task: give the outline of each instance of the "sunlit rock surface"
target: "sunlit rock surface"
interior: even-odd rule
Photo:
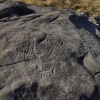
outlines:
[[[11,2],[5,2],[0,4],[0,100],[100,100],[100,49],[99,26],[94,19],[88,17],[84,14],[82,15],[66,9],[62,10],[58,10],[57,8],[47,7],[41,7],[33,5],[28,6],[23,3]]]

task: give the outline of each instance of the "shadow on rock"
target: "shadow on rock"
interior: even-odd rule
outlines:
[[[69,20],[78,28],[82,28],[95,35],[96,35],[96,28],[98,31],[100,30],[98,30],[99,26],[91,22],[90,22],[88,17],[83,15],[83,16],[80,17],[76,15],[71,15],[70,17],[69,15]]]
[[[80,100],[100,100],[100,94],[97,86],[95,86],[95,88],[90,98],[89,99],[86,95],[82,94],[80,97]]]
[[[100,94],[99,90],[97,86],[95,86],[95,90],[93,91],[92,95],[89,100],[100,100]]]
[[[28,8],[27,7],[24,3],[18,2],[16,3],[15,3],[9,7],[3,7],[2,10],[0,8],[0,19],[7,17],[10,17],[16,15],[17,16],[21,16],[30,14],[35,13],[35,11]]]
[[[38,100],[37,97],[37,93],[38,83],[36,82],[34,82],[31,87],[28,87],[24,84],[23,84],[16,89],[14,91],[14,95],[13,93],[14,97],[14,100]]]

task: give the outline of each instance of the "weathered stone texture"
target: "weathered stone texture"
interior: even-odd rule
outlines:
[[[26,6],[26,5],[22,3],[10,2],[5,2],[0,4],[0,100],[100,100],[99,90],[100,88],[100,39],[94,34],[96,33],[90,34],[89,30],[85,30],[83,26],[83,29],[81,23],[81,28],[78,27],[77,21],[82,20],[82,17],[78,17],[74,12],[65,10],[59,10],[55,8],[49,7],[39,7],[34,5],[30,5]],[[90,24],[94,29],[98,27],[92,23]]]

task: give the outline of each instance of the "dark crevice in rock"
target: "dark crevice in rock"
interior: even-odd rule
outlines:
[[[3,85],[1,88],[0,86],[0,90],[1,90],[5,87]]]
[[[94,81],[94,77],[90,71],[85,67],[84,62],[83,62],[85,57],[87,54],[86,52],[85,54],[77,58],[77,60],[78,64],[82,65],[87,72],[88,74],[89,72],[89,74],[92,78]]]
[[[74,52],[72,53],[71,54],[71,58],[76,60],[78,64],[83,65],[84,67],[84,62],[83,61],[85,57],[87,54],[88,53],[81,54],[80,56],[76,56],[79,55],[75,52]]]
[[[57,19],[58,19],[59,16],[58,16],[55,18],[50,20],[49,22],[53,22]]]
[[[94,81],[94,77],[90,71],[85,67],[84,63],[84,59],[87,54],[88,53],[84,53],[83,56],[81,53],[81,56],[76,56],[79,55],[75,52],[74,52],[72,53],[71,54],[71,58],[75,60],[76,62],[77,60],[77,63],[83,66],[84,70],[86,70],[86,71],[92,78]]]
[[[94,81],[94,77],[92,73],[84,66],[84,68],[87,72],[92,78]]]
[[[97,72],[96,72],[94,76],[95,78],[95,75],[100,74],[100,71],[99,71]]]
[[[83,61],[87,53],[85,53],[85,54],[77,58],[78,63],[84,65]]]
[[[37,39],[37,43],[39,44],[44,41],[47,35],[48,34],[43,34],[45,35],[41,36],[41,38]]]
[[[95,88],[91,96],[88,100],[100,100],[100,94],[99,90],[97,86],[93,87]]]
[[[92,73],[87,69],[85,65],[83,65],[84,68],[87,72],[92,78],[94,81],[94,77]]]
[[[90,98],[89,98],[84,94],[82,94],[79,98],[79,100],[100,100],[100,95],[99,90],[97,86],[96,87],[95,85],[94,90]]]

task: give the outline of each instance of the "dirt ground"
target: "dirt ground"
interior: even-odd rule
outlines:
[[[9,0],[12,1],[20,1],[25,2],[29,4],[34,4],[42,6],[52,6],[62,9],[63,8],[67,8],[74,9],[78,12],[88,12],[90,16],[96,17],[95,18],[100,24],[100,0]],[[1,1],[3,0],[0,0]]]

